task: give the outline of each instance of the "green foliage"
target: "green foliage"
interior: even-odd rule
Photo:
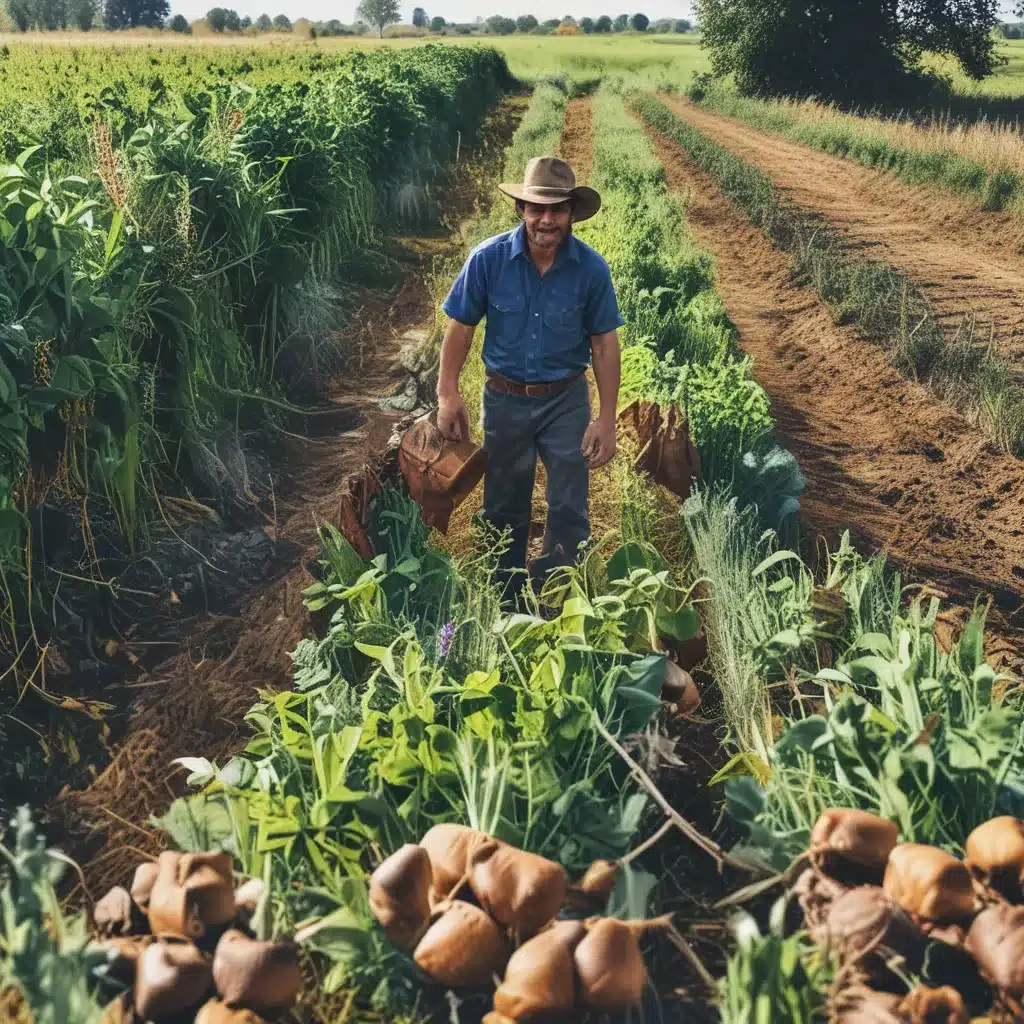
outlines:
[[[908,93],[925,87],[921,58],[926,52],[946,54],[955,59],[969,76],[978,80],[991,73],[996,64],[995,41],[992,30],[997,20],[998,0],[986,0],[968,5],[952,0],[926,0],[912,5],[882,4],[868,0],[785,0],[768,6],[758,0],[699,0],[696,7],[704,46],[709,50],[715,75],[734,75],[738,89],[746,95],[812,95],[853,103],[874,103],[898,96],[904,102]]]
[[[855,636],[835,665],[808,674],[808,683],[820,689],[823,712],[794,719],[775,745],[770,781],[763,790],[749,777],[733,780],[726,787],[731,814],[749,827],[751,853],[783,867],[806,849],[811,827],[820,812],[830,806],[860,807],[897,822],[902,840],[940,846],[960,855],[967,836],[980,823],[1000,814],[1019,814],[1024,802],[1024,713],[1016,696],[1000,695],[997,675],[983,658],[984,612],[975,612],[951,650],[945,652],[934,634],[939,601],[916,598],[906,610],[893,615],[888,633],[865,632]]]
[[[382,37],[384,27],[400,21],[400,8],[398,0],[361,0],[356,12],[359,18],[368,24],[378,28],[380,37]]]
[[[106,953],[88,948],[87,923],[83,914],[65,918],[55,890],[69,862],[64,856],[46,848],[44,838],[39,835],[28,808],[21,807],[10,824],[14,834],[11,848],[0,845],[0,854],[6,861],[7,871],[0,898],[0,990],[13,984],[20,992],[35,1024],[94,1024],[100,1020],[102,1010],[93,995],[97,986],[93,973],[106,961]]]

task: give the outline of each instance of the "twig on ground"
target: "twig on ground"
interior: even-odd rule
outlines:
[[[707,988],[713,991],[718,987],[714,978],[705,966],[693,948],[674,925],[670,924],[664,931],[668,938],[691,964]]]
[[[605,740],[630,768],[634,776],[655,800],[676,827],[689,839],[716,860],[719,870],[724,863],[749,873],[756,871],[755,867],[742,861],[725,851],[712,840],[706,837],[674,809],[650,778],[608,730],[595,710],[592,717],[598,731]]]

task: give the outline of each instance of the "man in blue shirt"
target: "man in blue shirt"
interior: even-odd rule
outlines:
[[[499,189],[514,200],[522,222],[517,228],[483,242],[471,253],[442,307],[450,319],[442,345],[438,389],[438,427],[444,436],[455,441],[469,436],[469,416],[458,385],[477,324],[486,316],[483,356],[487,377],[481,417],[488,460],[484,491],[484,515],[496,528],[510,530],[511,545],[501,561],[504,571],[520,569],[525,565],[537,455],[546,468],[548,517],[542,555],[534,569],[547,570],[573,561],[581,544],[589,538],[588,497],[589,471],[608,463],[616,449],[616,410],[620,380],[620,356],[617,330],[622,324],[608,267],[602,256],[573,236],[571,225],[593,216],[601,206],[597,191],[576,184],[574,172],[565,161],[543,156],[528,163],[523,184],[501,184]],[[601,408],[592,420],[585,372],[592,362]]]

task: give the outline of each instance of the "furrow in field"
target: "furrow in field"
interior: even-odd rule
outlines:
[[[836,227],[849,248],[873,259],[882,259],[909,275],[933,305],[940,322],[952,334],[973,317],[975,339],[979,344],[994,341],[1005,358],[1024,370],[1024,233],[1019,222],[1007,215],[982,212],[938,191],[904,185],[891,175],[825,154],[750,127],[679,97],[661,96],[667,106],[718,144],[762,168],[794,203]]]
[[[688,222],[698,240],[718,257],[718,290],[740,334],[741,346],[755,358],[755,375],[770,396],[780,435],[796,456],[808,481],[801,515],[807,527],[832,539],[848,528],[868,548],[887,552],[914,581],[929,582],[966,603],[979,594],[993,593],[1010,630],[1020,627],[1024,594],[1024,519],[1018,497],[1024,490],[1024,472],[1018,459],[993,453],[977,433],[924,390],[900,376],[880,350],[859,340],[853,328],[838,326],[810,287],[793,281],[788,256],[771,245],[693,164],[681,146],[649,131],[673,189],[689,193]]]

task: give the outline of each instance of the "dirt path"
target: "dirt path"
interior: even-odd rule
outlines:
[[[688,220],[698,241],[718,257],[718,288],[745,350],[755,358],[755,376],[769,393],[783,442],[793,451],[808,481],[801,514],[806,527],[833,540],[847,528],[867,549],[887,552],[904,570],[907,581],[929,582],[968,606],[979,593],[994,595],[993,624],[1004,633],[1024,632],[1024,465],[1012,457],[992,453],[974,431],[920,387],[901,378],[876,347],[857,339],[854,328],[837,326],[809,286],[793,283],[788,256],[771,245],[695,167],[681,146],[649,131],[673,189],[689,193]]]
[[[1024,231],[1019,220],[1004,214],[982,212],[937,189],[916,188],[901,183],[892,175],[831,156],[750,127],[681,98],[664,95],[661,100],[715,142],[751,163],[759,165],[794,202],[839,228],[849,247],[870,258],[883,259],[910,275],[934,306],[941,323],[953,333],[973,314],[975,339],[982,344],[994,339],[1007,360],[1016,363],[1024,374]]]
[[[385,447],[399,413],[382,412],[379,403],[408,381],[408,374],[396,362],[403,344],[424,341],[435,307],[428,280],[437,258],[453,254],[459,238],[442,229],[430,234],[396,239],[403,249],[404,281],[391,291],[366,294],[364,306],[346,332],[350,361],[331,389],[331,399],[348,422],[358,421],[357,429],[287,440],[292,450],[280,453],[289,481],[278,495],[273,539],[293,555],[276,578],[267,580],[237,616],[209,615],[196,622],[183,649],[126,689],[136,695],[125,737],[112,751],[110,762],[84,790],[63,792],[56,809],[67,827],[69,852],[81,863],[93,896],[124,880],[139,857],[150,858],[165,844],[161,833],[147,824],[149,816],[162,814],[171,801],[185,791],[184,774],[170,763],[179,756],[203,756],[222,764],[241,745],[248,730],[243,717],[257,699],[257,689],[277,689],[291,685],[291,650],[311,631],[301,592],[313,581],[306,567],[319,551],[318,522],[338,520],[338,505],[349,477]],[[493,197],[501,155],[526,107],[524,97],[511,97],[499,106],[484,129],[484,143],[465,156],[457,178],[443,185],[448,217],[462,216]]]

